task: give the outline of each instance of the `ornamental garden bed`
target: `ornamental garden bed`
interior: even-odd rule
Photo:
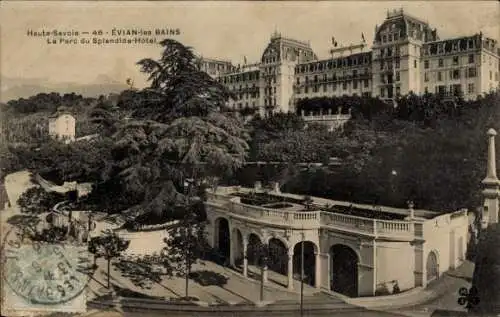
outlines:
[[[266,193],[235,193],[231,195],[241,197],[241,203],[251,205],[259,206],[271,204],[282,204],[288,203],[287,207],[281,207],[278,205],[278,207],[268,207],[271,208],[287,208],[292,206],[288,204],[303,204],[305,200],[289,198],[291,197],[278,196]]]

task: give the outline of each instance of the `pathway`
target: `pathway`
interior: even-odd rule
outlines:
[[[226,283],[217,285],[208,285],[204,286],[190,279],[189,284],[189,295],[194,296],[205,302],[212,303],[219,303],[232,304],[254,302],[259,302],[261,287],[260,281],[245,277],[232,269],[227,268],[208,261],[201,261],[193,266],[192,272],[204,272],[210,277],[215,278],[226,279]],[[145,277],[132,277],[126,276],[114,265],[112,265],[111,279],[111,283],[123,288],[151,296],[158,296],[166,298],[184,296],[185,292],[185,279],[176,277],[172,278],[161,276],[159,281],[155,282],[151,278]],[[284,287],[272,281],[277,273],[269,271],[270,281],[264,286],[264,300],[292,302],[297,303],[300,299],[300,283],[296,281],[296,285],[295,292],[290,292]],[[106,270],[106,261],[99,259],[98,262],[99,267],[94,277],[98,281],[92,281],[89,287],[91,293],[97,294],[101,293],[106,282],[107,275]],[[304,290],[305,298],[312,299],[316,290],[310,286],[305,285]],[[324,296],[321,300],[327,300],[338,303],[342,301],[329,296]],[[143,275],[153,276],[153,274],[149,273]]]
[[[470,288],[474,265],[472,262],[466,261],[465,263],[455,270],[450,271],[446,273],[438,280],[428,285],[425,291],[436,293],[437,297],[427,302],[414,306],[410,306],[400,309],[386,309],[386,311],[393,311],[412,317],[419,317],[430,316],[435,310],[440,309],[462,312],[466,311],[464,307],[458,304],[458,290],[462,287]]]

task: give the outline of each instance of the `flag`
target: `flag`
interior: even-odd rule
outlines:
[[[365,40],[364,33],[361,34],[362,40],[363,42],[367,42]]]

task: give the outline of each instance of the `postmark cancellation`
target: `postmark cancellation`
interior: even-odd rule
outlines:
[[[2,315],[13,316],[23,316],[51,312],[86,312],[86,288],[90,279],[87,270],[90,264],[86,244],[51,243],[32,241],[24,238],[21,232],[13,229],[7,233],[2,246]]]

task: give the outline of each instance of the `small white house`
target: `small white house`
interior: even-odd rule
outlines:
[[[76,132],[76,120],[74,116],[68,113],[57,113],[49,118],[49,136],[68,142],[74,141]]]

